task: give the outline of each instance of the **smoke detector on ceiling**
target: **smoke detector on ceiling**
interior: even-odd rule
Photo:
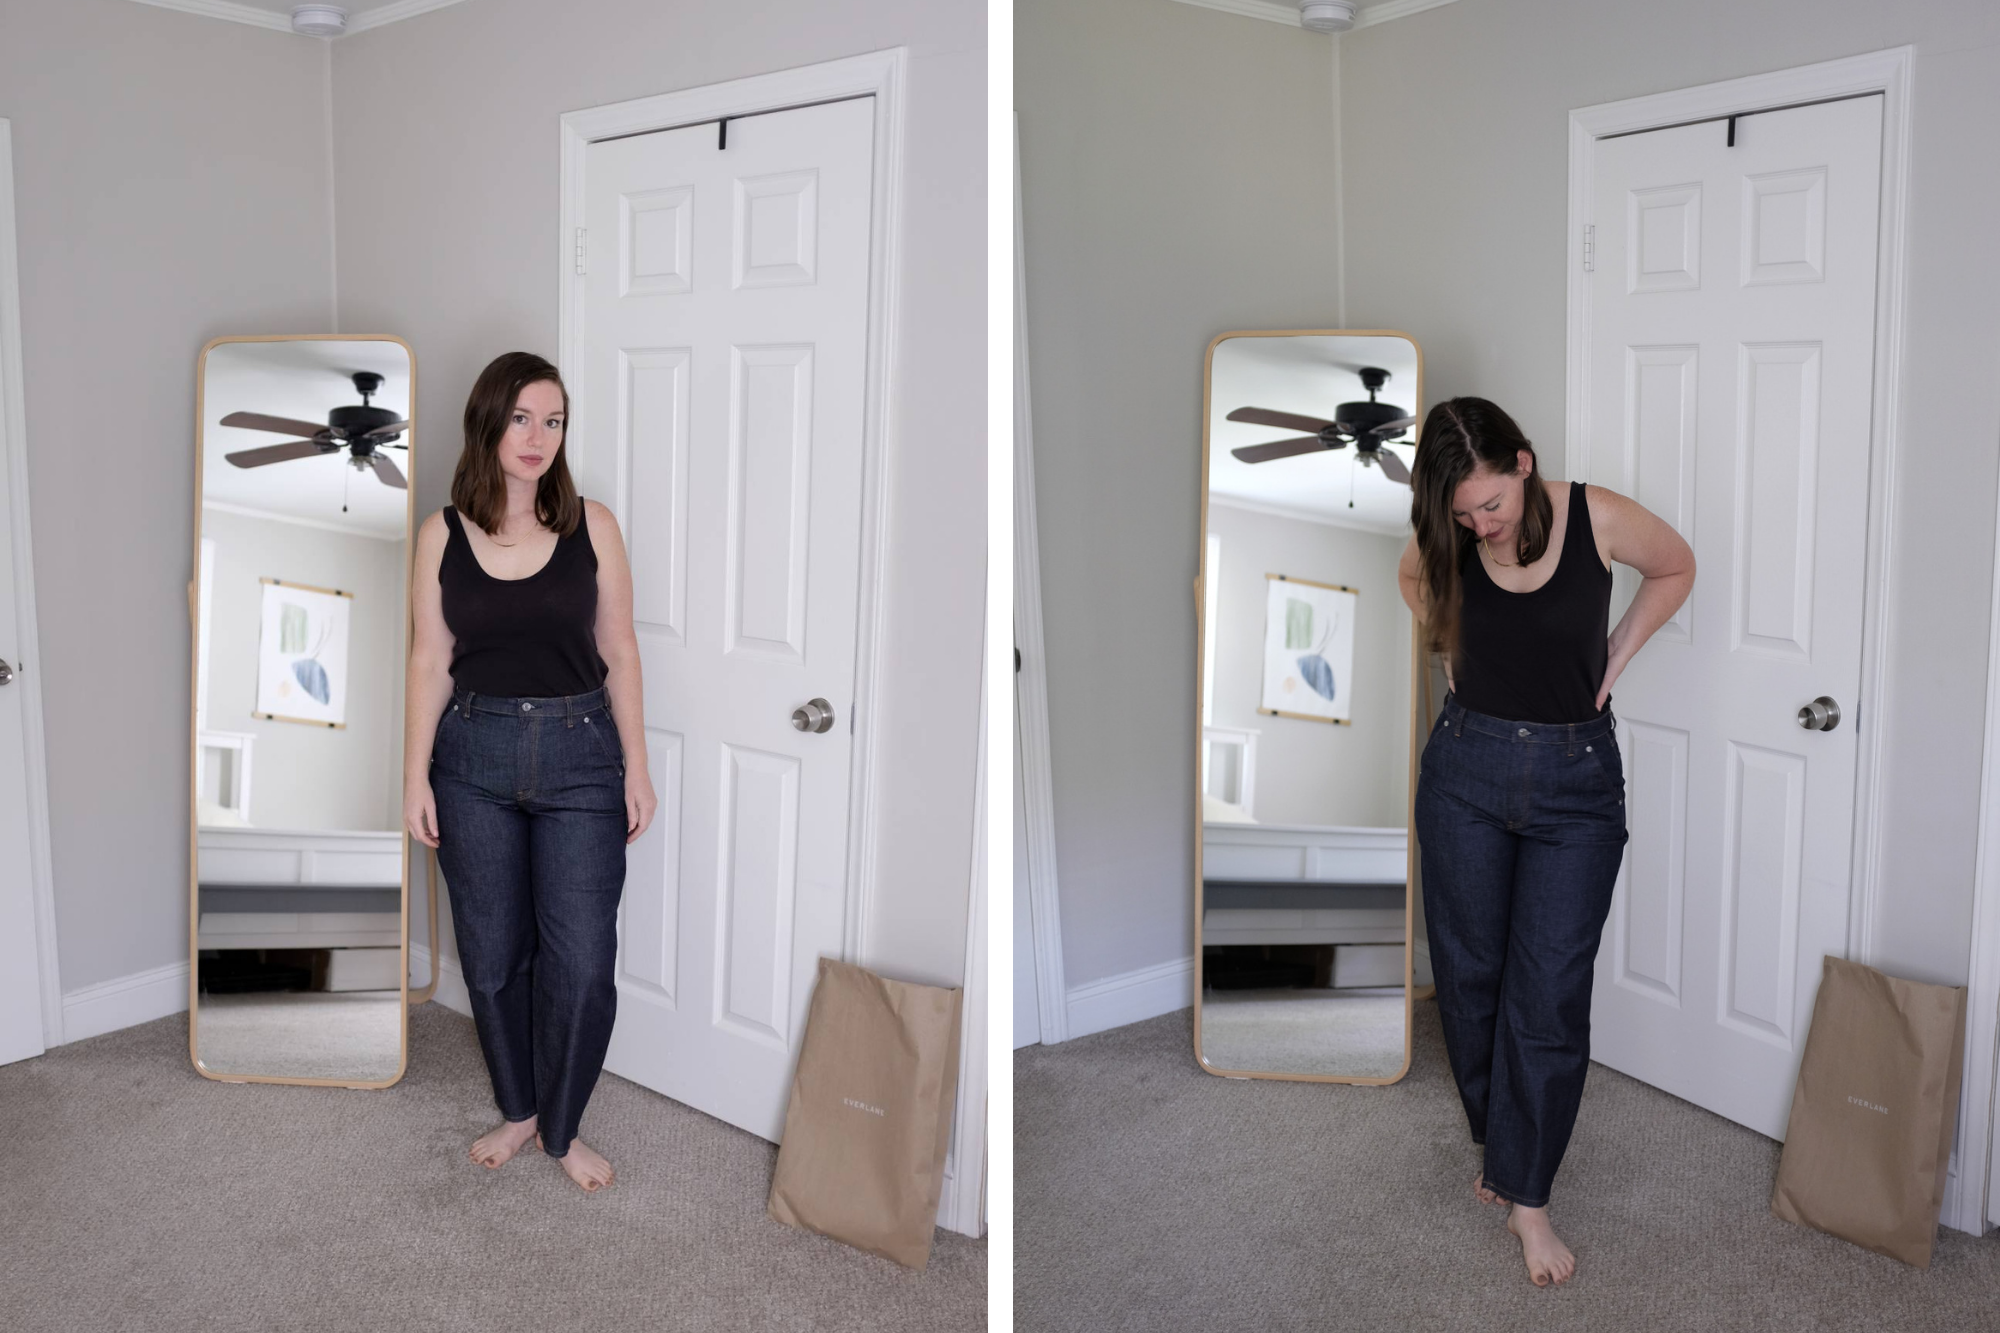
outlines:
[[[347,12],[338,6],[318,4],[296,5],[292,12],[292,27],[294,32],[304,35],[323,37],[335,37],[344,33],[347,25]]]
[[[1355,0],[1300,0],[1301,26],[1312,31],[1335,33],[1345,31],[1353,27],[1355,20]]]

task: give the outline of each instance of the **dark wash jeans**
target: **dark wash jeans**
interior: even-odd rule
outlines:
[[[1505,1200],[1544,1207],[1574,1124],[1586,1075],[1594,962],[1627,838],[1622,764],[1610,711],[1588,722],[1560,725],[1506,721],[1467,709],[1450,696],[1422,754],[1415,813],[1431,961],[1448,1055],[1474,1141],[1485,1146],[1484,1184]]]
[[[605,690],[557,698],[501,698],[455,689],[437,730],[430,773],[438,814],[439,863],[448,885],[459,957],[498,1108],[509,1122],[537,1116],[545,1152],[565,1156],[602,1067],[615,1016],[616,921],[626,870],[626,821],[622,748],[608,710]]]

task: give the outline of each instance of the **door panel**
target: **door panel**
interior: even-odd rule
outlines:
[[[850,795],[874,111],[869,98],[731,120],[725,148],[713,123],[595,143],[586,150],[587,262],[579,423],[615,423],[615,441],[577,440],[578,485],[617,510],[631,549],[651,769],[661,806],[654,826],[632,847],[621,919],[619,1013],[606,1068],[771,1140],[778,1139],[817,959],[842,952]],[[791,713],[815,697],[831,703],[836,723],[826,732],[797,731]]]
[[[1590,282],[1583,475],[1635,498],[1675,527],[1696,551],[1695,592],[1621,676],[1612,701],[1627,762],[1628,848],[1602,950],[1593,1009],[1593,1057],[1773,1137],[1782,1137],[1823,954],[1845,955],[1852,835],[1872,374],[1881,98],[1867,97],[1739,118],[1732,148],[1722,121],[1600,140],[1592,152],[1599,255]],[[1848,714],[1832,732],[1802,730],[1797,709],[1822,693],[1838,700]],[[1612,616],[1623,615],[1638,579],[1620,566]]]

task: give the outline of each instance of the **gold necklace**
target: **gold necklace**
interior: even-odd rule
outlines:
[[[1501,562],[1491,548],[1490,542],[1482,537],[1481,542],[1489,557],[1495,565],[1503,568],[1518,567],[1520,563],[1518,559],[1514,562]]]

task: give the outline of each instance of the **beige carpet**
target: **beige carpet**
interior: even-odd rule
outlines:
[[[1559,1290],[1531,1286],[1500,1211],[1474,1203],[1468,1186],[1479,1164],[1444,1059],[1434,1000],[1417,1004],[1417,1052],[1410,1077],[1383,1087],[1223,1079],[1201,1072],[1192,1059],[1190,1010],[1052,1047],[1026,1047],[1015,1056],[1015,1327],[1040,1333],[1421,1330],[1431,1333],[1681,1333],[1852,1330],[1881,1333],[2000,1330],[2000,1238],[1942,1232],[1932,1269],[1925,1273],[1771,1217],[1767,1207],[1779,1144],[1595,1064],[1550,1212],[1579,1257],[1578,1276]]]
[[[1363,1077],[1391,1077],[1404,1063],[1404,994],[1399,987],[1355,990],[1301,989],[1209,990],[1205,995],[1203,1009],[1203,1052],[1212,1067],[1233,1070]]]
[[[214,1073],[334,1079],[353,1082],[378,1082],[393,1076],[403,1053],[398,1011],[404,1001],[398,990],[345,992],[272,992],[201,995],[195,1039],[205,1067]]]
[[[985,1327],[986,1244],[939,1230],[929,1270],[920,1274],[769,1220],[763,1207],[776,1148],[661,1096],[606,1075],[583,1121],[583,1133],[619,1170],[611,1190],[585,1197],[551,1160],[530,1152],[492,1173],[465,1158],[470,1139],[496,1118],[470,1020],[431,1004],[412,1012],[410,1074],[382,1092],[215,1083],[191,1069],[184,1015],[73,1044],[0,1070],[0,1330],[10,1333],[368,1333],[391,1330],[563,1333],[568,1330],[873,1330],[948,1333]]]

